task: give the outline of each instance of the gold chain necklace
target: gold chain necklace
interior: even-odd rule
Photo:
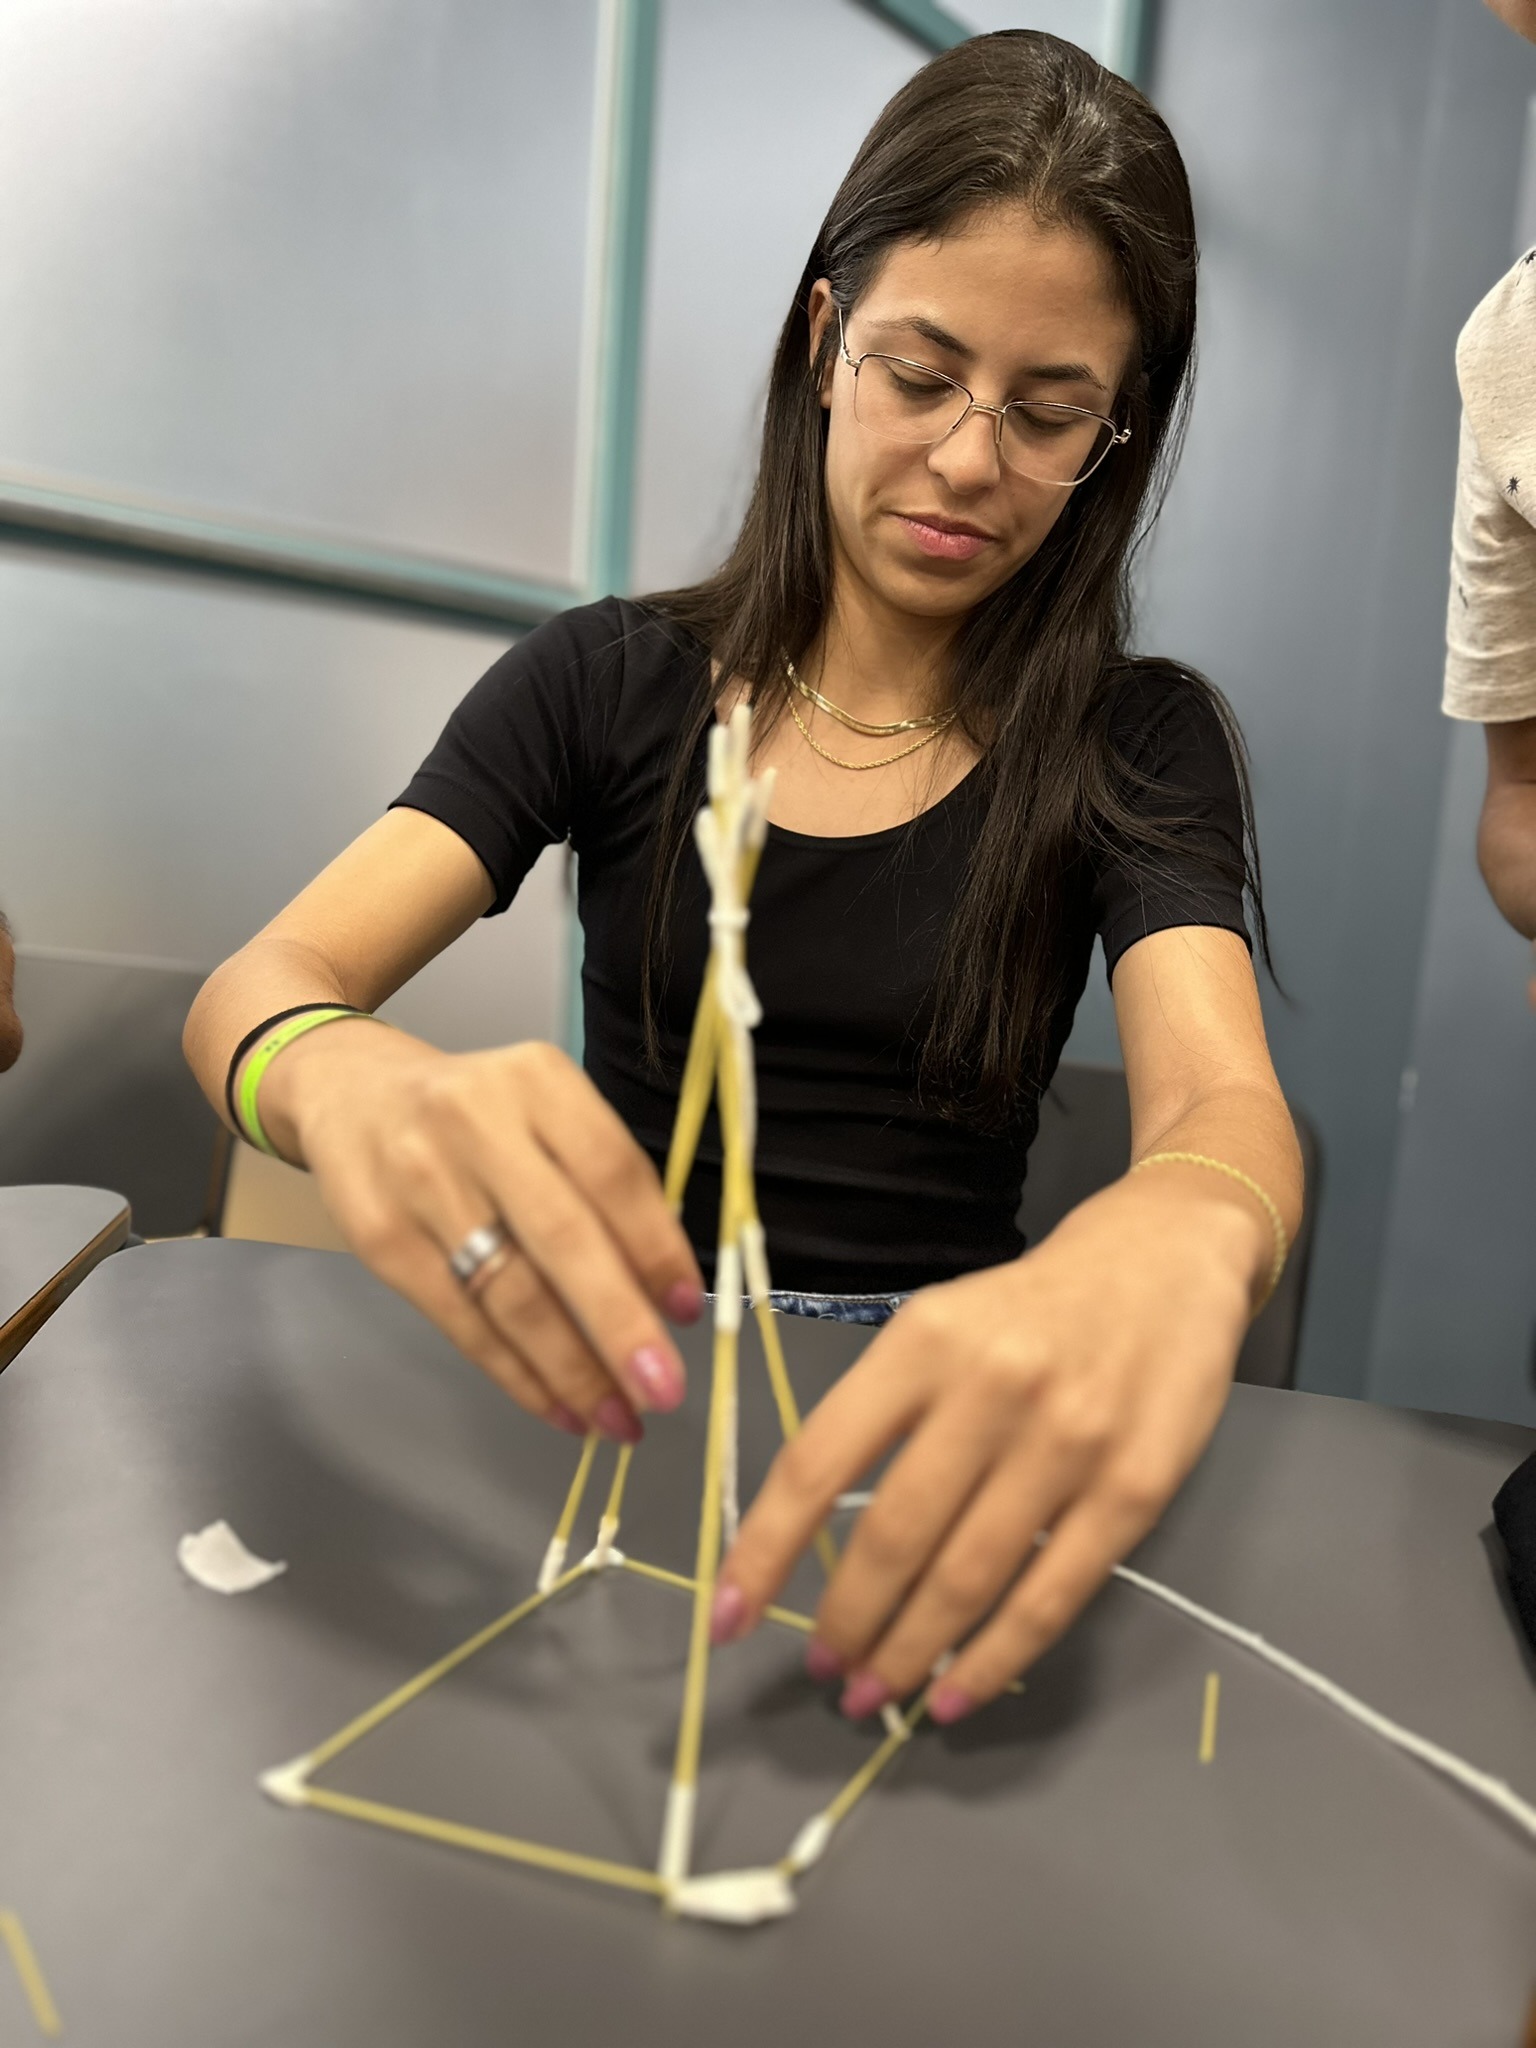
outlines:
[[[806,742],[820,757],[841,768],[858,771],[877,769],[904,759],[925,747],[942,736],[943,726],[936,726],[925,732],[911,744],[894,754],[871,761],[850,761],[831,753],[816,741],[791,701],[788,707],[793,720]]]
[[[785,666],[788,677],[795,689],[810,702],[849,729],[867,737],[886,738],[909,732],[941,730],[954,721],[955,711],[884,723],[864,722],[834,703],[800,678],[792,662],[786,659]]]

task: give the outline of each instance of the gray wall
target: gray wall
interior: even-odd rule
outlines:
[[[1437,711],[1458,411],[1453,362],[1454,335],[1474,303],[1508,265],[1527,101],[1536,84],[1536,56],[1471,0],[1165,0],[1154,92],[1189,157],[1205,250],[1201,386],[1186,459],[1148,568],[1144,640],[1202,665],[1231,695],[1251,742],[1277,964],[1293,1001],[1266,1005],[1282,1081],[1321,1128],[1327,1166],[1302,1372],[1306,1385],[1341,1392],[1365,1391],[1399,1133],[1398,1093],[1409,1044],[1437,843],[1448,732]],[[1462,1393],[1455,1361],[1445,1358],[1431,1400],[1455,1408]]]
[[[6,765],[0,815],[0,889],[19,937],[31,945],[210,965],[248,937],[395,795],[464,689],[499,650],[500,642],[450,629],[380,619],[320,601],[275,601],[205,582],[6,548],[0,558],[0,757]],[[557,1030],[563,991],[559,857],[546,858],[508,918],[478,927],[404,993],[390,1013],[454,1046]],[[27,1086],[25,1058],[4,1085]]]
[[[270,0],[51,0],[46,8],[8,3],[0,14],[0,456],[5,464],[522,568],[557,579],[567,574],[594,21],[593,7],[482,0]]]
[[[1486,746],[1477,727],[1453,730],[1409,1058],[1399,1093],[1400,1140],[1368,1384],[1371,1397],[1415,1405],[1449,1404],[1467,1411],[1536,1422],[1536,1025],[1527,998],[1531,951],[1496,913],[1476,870],[1476,835],[1486,775]],[[1536,101],[1527,107],[1524,167],[1511,253],[1519,256],[1536,243]]]
[[[488,0],[275,0],[255,10],[225,0],[61,0],[47,8],[0,7],[0,463],[7,469],[552,575],[567,575],[595,12]],[[0,898],[27,943],[214,964],[265,919],[397,792],[453,704],[502,644],[484,635],[12,546],[0,551]],[[558,1032],[563,1019],[563,898],[558,857],[543,866],[509,919],[475,933],[401,998],[395,1012],[450,1045]]]
[[[1536,1024],[1527,997],[1532,951],[1498,916],[1475,870],[1475,839],[1485,773],[1485,747],[1480,729],[1460,726],[1453,739],[1410,1051],[1399,1096],[1400,1142],[1367,1388],[1373,1398],[1536,1422],[1532,1337],[1536,1335]]]

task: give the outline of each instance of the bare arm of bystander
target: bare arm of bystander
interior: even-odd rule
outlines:
[[[5,916],[0,913],[0,1072],[14,1065],[21,1052],[23,1040],[22,1025],[14,1006],[14,950],[10,928]]]
[[[1508,922],[1525,937],[1536,942],[1536,717],[1485,726],[1488,757],[1488,780],[1479,827],[1478,864],[1495,903]],[[1531,983],[1532,1003],[1536,1006],[1536,978]]]

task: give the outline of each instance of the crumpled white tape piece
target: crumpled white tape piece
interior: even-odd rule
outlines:
[[[668,1902],[678,1914],[746,1926],[793,1912],[797,1903],[793,1888],[781,1869],[772,1866],[697,1876],[675,1885],[668,1894]]]
[[[250,1591],[269,1582],[287,1570],[286,1561],[266,1561],[250,1551],[226,1520],[221,1518],[193,1534],[183,1535],[177,1546],[177,1561],[186,1575],[199,1585],[225,1595]]]

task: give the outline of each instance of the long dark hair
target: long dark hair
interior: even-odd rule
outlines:
[[[1062,925],[1084,851],[1107,841],[1152,865],[1171,847],[1177,820],[1135,804],[1136,779],[1109,739],[1117,695],[1144,665],[1127,655],[1131,560],[1155,519],[1179,448],[1194,359],[1197,244],[1186,172],[1169,128],[1142,94],[1073,45],[1041,32],[1006,31],[967,40],[921,70],[883,109],[839,188],[813,245],[772,362],[758,474],[734,549],[707,581],[646,601],[710,649],[718,684],[706,674],[663,798],[646,928],[644,1002],[648,1048],[657,1054],[656,993],[666,973],[669,911],[692,809],[697,752],[722,687],[740,677],[770,723],[785,704],[784,658],[799,659],[823,628],[832,594],[832,550],[823,474],[826,416],[819,395],[837,332],[829,322],[814,364],[807,302],[816,279],[828,278],[836,302],[853,307],[895,243],[939,236],[979,208],[1023,200],[1044,220],[1087,232],[1112,257],[1140,342],[1115,409],[1132,436],[1072,497],[1038,552],[966,618],[950,650],[949,698],[980,755],[985,814],[945,942],[923,1034],[922,1084],[968,1122],[997,1123],[1043,1078],[1051,1022],[1063,992]],[[1227,706],[1202,678],[1180,668],[1181,686],[1208,697],[1229,735],[1251,821],[1242,742]],[[1265,938],[1251,823],[1232,863],[1255,900],[1261,944]]]

